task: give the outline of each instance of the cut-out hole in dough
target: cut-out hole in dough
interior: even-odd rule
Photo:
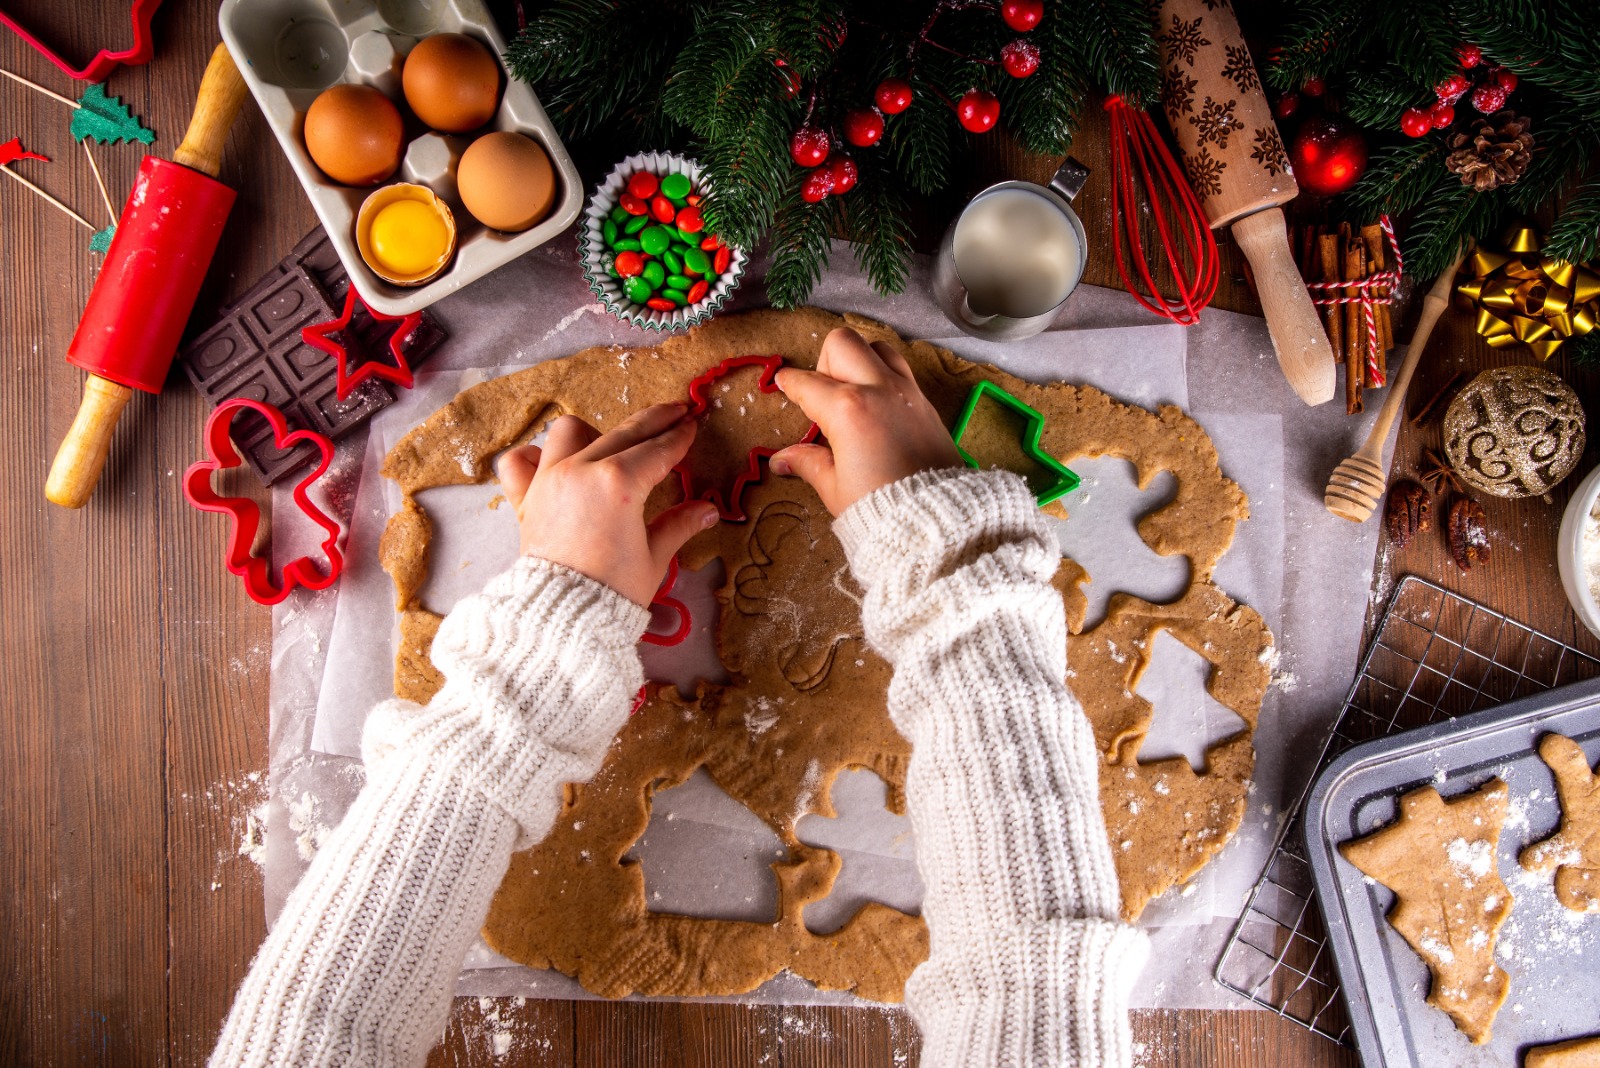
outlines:
[[[1083,479],[1079,489],[1061,500],[1071,518],[1055,523],[1062,552],[1082,566],[1091,577],[1081,587],[1089,602],[1083,630],[1087,632],[1104,619],[1109,598],[1117,591],[1129,593],[1155,604],[1170,603],[1186,591],[1190,574],[1188,560],[1182,556],[1161,556],[1152,551],[1140,537],[1136,526],[1141,518],[1173,500],[1178,482],[1167,470],[1157,474],[1146,491],[1138,488],[1132,463],[1113,457],[1077,458],[1068,465]]]
[[[729,796],[702,767],[680,785],[653,794],[650,823],[625,858],[639,862],[643,870],[647,908],[652,912],[712,919],[771,923],[778,917],[778,889],[771,865],[788,859],[787,851],[775,833],[746,807]]]
[[[796,824],[796,837],[807,845],[830,849],[841,857],[841,869],[828,896],[805,907],[804,918],[807,929],[818,935],[832,934],[844,926],[865,904],[875,901],[913,915],[919,914],[923,888],[916,866],[910,818],[886,812],[887,785],[870,770],[852,768],[839,773],[829,794],[837,818],[807,815]]]
[[[672,595],[687,606],[691,615],[691,631],[682,643],[674,646],[660,646],[646,643],[639,645],[646,679],[675,686],[685,699],[694,699],[698,680],[726,686],[730,680],[717,650],[716,639],[719,606],[715,594],[724,581],[725,568],[719,557],[697,572],[682,567]]]
[[[1135,691],[1153,706],[1151,726],[1137,754],[1141,763],[1182,755],[1197,774],[1207,768],[1206,749],[1247,726],[1238,715],[1214,699],[1203,687],[1212,665],[1165,631],[1158,631],[1153,639],[1149,664]]]

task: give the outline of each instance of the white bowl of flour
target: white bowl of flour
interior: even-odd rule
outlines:
[[[1596,466],[1580,483],[1564,514],[1558,536],[1557,552],[1559,571],[1566,594],[1577,615],[1593,634],[1600,638],[1600,466]]]

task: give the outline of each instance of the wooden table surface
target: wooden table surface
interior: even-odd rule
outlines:
[[[74,514],[45,504],[45,471],[78,405],[85,375],[61,360],[99,264],[78,226],[10,181],[0,183],[0,413],[12,443],[0,451],[0,628],[5,653],[0,681],[0,929],[6,932],[0,993],[0,1063],[201,1064],[264,931],[260,870],[238,852],[245,814],[264,797],[268,750],[269,612],[254,605],[219,565],[224,525],[183,502],[177,477],[197,455],[205,406],[180,373],[161,396],[137,395],[120,425],[109,468],[89,508]],[[898,1011],[458,1000],[432,1064],[877,1066],[916,1063],[916,1028]],[[1432,537],[1395,558],[1394,571],[1424,574],[1563,639],[1600,652],[1565,604],[1552,555],[1556,529],[1573,477],[1548,502],[1485,503],[1495,535],[1493,563],[1464,577]],[[315,224],[309,205],[257,110],[248,103],[229,143],[222,179],[240,195],[200,301],[201,314],[241,291]],[[1346,1066],[1354,1054],[1266,1012],[1138,1012],[1142,1065]],[[109,87],[158,132],[157,152],[169,156],[186,126],[199,77],[217,37],[214,2],[168,0],[156,15],[157,59],[113,74]],[[16,135],[55,162],[23,165],[48,190],[101,226],[106,213],[64,107],[8,81],[0,83],[0,141]],[[127,0],[90,4],[4,0],[5,9],[27,20],[77,59],[127,39]],[[1490,355],[1458,311],[1440,323],[1416,390],[1423,393],[1456,370],[1532,360],[1526,352]],[[1106,182],[1092,180],[1079,202],[1093,251],[1085,281],[1114,287]],[[74,97],[79,88],[11,34],[0,29],[0,65]],[[1047,173],[1049,162],[1025,158],[998,138],[981,145],[967,179]],[[94,146],[117,207],[130,186],[143,146]],[[1103,118],[1092,113],[1073,151],[1103,177],[1109,170]],[[1255,312],[1233,248],[1228,248],[1217,306]],[[1550,365],[1591,398],[1600,382],[1556,359]],[[1413,465],[1424,442],[1409,428],[1399,442],[1399,465]],[[495,1060],[493,1031],[510,1030],[510,1052]]]

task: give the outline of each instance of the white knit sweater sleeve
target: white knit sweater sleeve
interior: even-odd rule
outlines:
[[[1050,583],[1061,553],[1023,481],[1014,474],[960,470],[924,473],[883,488],[847,509],[835,526],[864,595],[866,637],[895,667],[888,700],[892,718],[913,746],[905,788],[925,890],[923,913],[932,939],[930,957],[909,979],[905,998],[924,1036],[923,1068],[1128,1065],[1132,1059],[1126,1001],[1149,951],[1144,934],[1119,920],[1119,886],[1099,804],[1096,749],[1090,724],[1066,686],[1066,630],[1063,603]]]
[[[368,782],[294,890],[241,987],[212,1058],[213,1065],[421,1065],[444,1029],[455,979],[514,851],[543,839],[560,808],[562,783],[586,781],[596,772],[643,679],[636,643],[648,622],[646,611],[595,581],[543,560],[524,559],[449,613],[432,646],[432,658],[447,680],[426,708],[395,700],[374,710],[363,737]]]

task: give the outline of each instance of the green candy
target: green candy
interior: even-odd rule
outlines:
[[[683,268],[683,260],[681,255],[676,251],[670,248],[661,253],[661,257],[669,273],[675,275],[681,275]]]
[[[661,294],[679,307],[687,306],[687,293],[674,289],[664,289]]]
[[[627,235],[632,236],[637,234],[651,223],[651,217],[647,215],[630,216],[623,229]]]
[[[681,209],[687,206],[686,197],[668,197],[667,199],[678,208]]]
[[[689,178],[681,173],[671,173],[660,181],[660,193],[670,200],[687,197],[691,190],[692,186]]]
[[[608,246],[612,244],[618,239],[618,232],[616,224],[608,218],[602,223],[602,232],[604,240]]]
[[[624,283],[624,290],[629,300],[638,304],[644,304],[652,296],[652,286],[641,275],[628,278]]]
[[[620,204],[613,207],[608,215],[608,219],[615,224],[622,224],[629,216],[625,209]]]
[[[665,269],[658,260],[651,260],[644,265],[640,277],[644,277],[652,288],[658,288],[663,284],[666,273]]]
[[[671,240],[664,227],[658,226],[653,226],[642,231],[638,237],[643,250],[653,256],[660,256],[670,247]]]
[[[642,244],[639,240],[631,238],[622,238],[613,243],[613,249],[618,252],[627,251],[631,251],[638,252],[642,250]]]
[[[675,290],[686,290],[690,288],[692,284],[688,278],[680,274],[674,273],[665,277],[665,285],[668,289]]]
[[[703,276],[707,274],[711,267],[711,259],[703,250],[696,248],[691,248],[684,252],[682,256],[685,272]]]

